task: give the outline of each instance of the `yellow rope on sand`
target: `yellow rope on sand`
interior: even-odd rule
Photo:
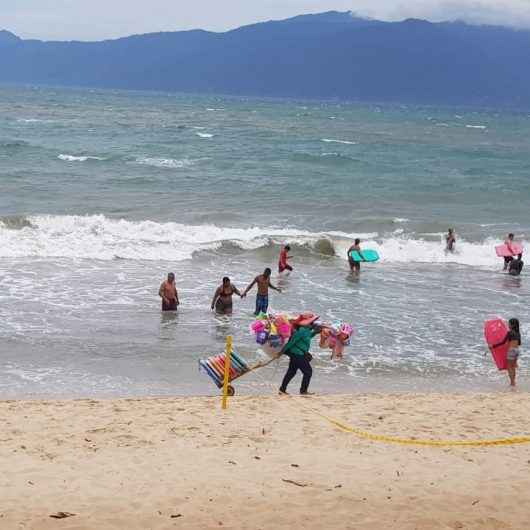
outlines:
[[[436,440],[409,438],[374,434],[360,429],[349,426],[335,419],[329,417],[311,409],[310,410],[317,415],[323,418],[343,431],[352,433],[362,438],[374,441],[406,445],[442,447],[466,447],[497,446],[530,443],[530,436],[523,436],[485,440]]]

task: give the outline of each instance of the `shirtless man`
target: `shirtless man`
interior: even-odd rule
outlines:
[[[282,290],[270,283],[271,269],[267,267],[262,274],[256,277],[250,285],[244,290],[242,297],[245,297],[248,292],[252,289],[256,283],[258,287],[258,291],[256,299],[255,315],[262,313],[266,313],[268,308],[268,289],[270,288],[279,292]]]
[[[174,273],[168,273],[167,280],[162,283],[159,290],[159,295],[162,299],[162,311],[176,311],[177,307],[180,303],[179,301],[178,294],[175,283],[175,277]]]
[[[360,245],[361,241],[358,237],[354,242],[354,244],[350,246],[347,252],[348,261],[350,266],[350,268],[353,274],[360,274],[360,262],[354,261],[351,256],[351,252],[354,251],[358,252],[362,259],[362,253]]]

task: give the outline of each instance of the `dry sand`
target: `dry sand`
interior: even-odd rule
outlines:
[[[337,429],[310,409],[316,410],[372,432],[424,438],[483,439],[530,433],[530,401],[528,393],[508,393],[492,395],[385,395],[381,394],[315,397],[244,397],[231,399],[229,411],[221,411],[219,398],[150,399],[0,402],[0,529],[66,530],[231,528],[264,529],[292,528],[313,529],[530,529],[530,444],[497,447],[441,448],[394,445],[366,440]],[[61,520],[49,517],[59,511],[76,514]]]

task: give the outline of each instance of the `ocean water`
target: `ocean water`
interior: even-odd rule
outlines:
[[[259,355],[247,328],[252,320],[254,296],[236,302],[233,318],[214,317],[209,308],[214,290],[227,273],[241,289],[268,265],[275,271],[280,244],[290,242],[296,271],[288,278],[272,278],[283,287],[283,294],[271,294],[271,308],[280,311],[312,310],[327,320],[343,319],[353,323],[356,333],[344,359],[337,363],[315,345],[313,389],[320,392],[350,392],[370,390],[505,390],[506,376],[496,371],[482,339],[483,320],[491,316],[520,317],[524,344],[530,327],[528,274],[515,279],[504,274],[493,249],[510,230],[524,243],[530,233],[530,114],[523,112],[326,102],[310,102],[109,91],[0,86],[0,397],[214,394],[218,391],[205,374],[198,373],[198,359],[222,351],[226,335],[233,334],[237,350],[250,360]],[[237,381],[237,392],[271,392],[278,386],[287,362],[282,361]],[[344,253],[355,236],[381,253],[380,263],[364,266],[359,279],[351,278]],[[161,314],[157,290],[168,271],[175,271],[182,304],[178,314]],[[445,254],[443,239],[449,225],[457,230],[457,253]],[[520,372],[521,387],[528,388],[528,361],[524,352]]]

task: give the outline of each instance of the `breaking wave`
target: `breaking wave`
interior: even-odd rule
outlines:
[[[141,157],[136,159],[136,163],[149,166],[161,168],[179,169],[189,167],[194,165],[196,161],[187,158],[181,159],[164,158],[150,157]]]
[[[322,138],[321,141],[327,143],[336,143],[350,145],[355,145],[359,142],[343,140],[334,139]]]
[[[34,227],[33,226],[27,217],[14,215],[12,216],[6,216],[0,217],[0,228],[15,230],[25,228]]]
[[[292,228],[259,227],[239,228],[221,227],[214,225],[186,225],[172,222],[136,221],[108,218],[102,215],[87,216],[49,216],[5,217],[0,219],[0,257],[9,258],[32,257],[53,257],[110,260],[114,259],[179,261],[192,258],[195,253],[229,248],[244,251],[273,248],[276,253],[278,245],[289,241],[294,251],[306,251],[325,257],[334,255],[344,260],[349,245],[356,236],[362,239],[364,248],[372,248],[379,252],[382,263],[453,263],[482,267],[494,267],[500,264],[493,247],[501,242],[491,239],[481,242],[468,242],[459,238],[456,252],[447,254],[444,250],[441,233],[436,241],[412,238],[400,233],[381,235],[376,233],[314,232]]]
[[[79,156],[64,154],[59,154],[57,158],[63,161],[74,162],[84,162],[90,160],[96,160],[100,161],[105,159],[104,158],[95,156]]]

